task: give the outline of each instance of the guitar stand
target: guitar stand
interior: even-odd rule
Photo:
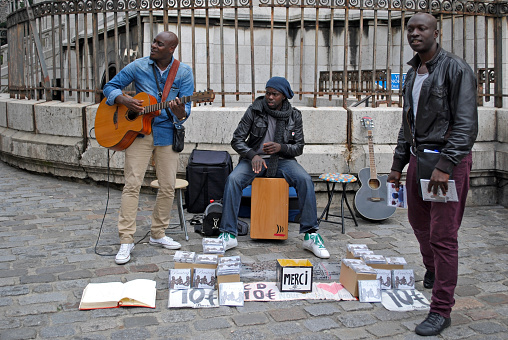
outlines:
[[[323,221],[342,225],[342,234],[346,233],[345,232],[345,228],[344,219],[353,219],[356,227],[358,224],[356,218],[348,202],[346,193],[347,183],[356,181],[356,177],[349,175],[341,175],[344,176],[351,176],[348,181],[344,181],[336,178],[332,178],[325,176],[330,174],[323,174],[318,177],[326,181],[327,188],[328,202],[319,219],[318,220],[318,225]],[[334,194],[335,186],[337,182],[342,183],[341,208],[341,215],[338,215],[329,213],[330,206],[332,202]],[[348,209],[351,216],[344,216],[344,202]],[[328,219],[329,216],[336,217],[341,217],[341,221],[333,221]],[[332,182],[332,185],[330,189],[330,182]]]

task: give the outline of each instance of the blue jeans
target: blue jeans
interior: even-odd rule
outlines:
[[[285,178],[289,185],[295,188],[297,192],[299,208],[301,212],[300,225],[300,233],[304,233],[312,229],[319,229],[317,218],[317,209],[314,185],[310,176],[300,164],[294,159],[279,159],[276,177],[281,178]],[[223,198],[223,210],[220,231],[238,235],[238,216],[243,189],[247,187],[256,177],[262,177],[266,171],[264,168],[259,174],[254,173],[252,169],[251,161],[246,159],[242,159],[239,163],[228,177],[225,186]],[[268,166],[269,159],[264,159]]]

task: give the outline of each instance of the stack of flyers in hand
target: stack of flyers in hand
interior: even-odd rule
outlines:
[[[386,260],[384,256],[382,255],[371,255],[373,254],[368,255],[364,254],[365,255],[361,255],[361,257],[367,265],[368,264],[385,264],[386,262]]]
[[[174,262],[189,263],[193,263],[194,261],[195,256],[195,252],[183,251],[176,251],[173,258]]]
[[[405,265],[407,264],[406,260],[402,257],[386,257],[386,263],[390,264],[399,265]]]
[[[407,208],[407,202],[405,193],[406,189],[404,184],[399,184],[399,190],[395,189],[395,185],[396,184],[387,182],[387,205],[402,208]]]
[[[218,262],[218,255],[216,254],[197,254],[195,258],[195,263],[202,264],[217,264]]]
[[[234,274],[240,274],[241,268],[241,263],[240,256],[232,256],[228,257],[222,257],[219,259],[219,263],[217,269],[217,274],[218,276]]]
[[[223,242],[221,239],[215,238],[203,238],[202,244],[203,248],[203,253],[208,254],[224,254],[225,251]]]

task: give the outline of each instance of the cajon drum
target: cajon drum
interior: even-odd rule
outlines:
[[[289,186],[284,178],[256,178],[252,183],[251,210],[251,220],[250,237],[253,239],[276,239],[285,240],[288,236],[288,215],[289,193]]]

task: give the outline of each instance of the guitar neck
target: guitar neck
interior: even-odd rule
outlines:
[[[152,105],[148,105],[144,107],[144,114],[156,111],[162,110],[168,108],[171,101],[163,101],[165,102],[160,102]],[[185,96],[180,98],[180,101],[185,104],[186,103],[190,102],[193,100],[193,96]]]
[[[368,130],[368,140],[369,150],[370,170],[370,178],[374,178],[373,179],[377,178],[377,173],[376,168],[374,154],[372,130]]]

